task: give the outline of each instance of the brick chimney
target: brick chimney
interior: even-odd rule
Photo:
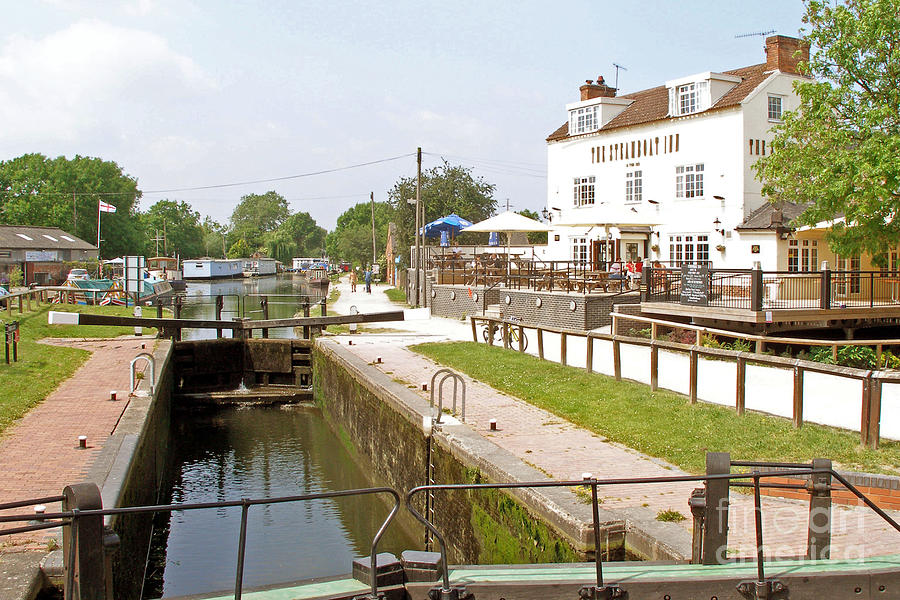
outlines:
[[[580,87],[581,101],[589,100],[600,97],[616,97],[616,89],[606,85],[602,76],[598,76],[596,83],[591,80],[587,80],[585,84]]]
[[[777,35],[766,38],[766,45],[765,49],[767,62],[766,69],[770,71],[776,69],[786,73],[800,74],[797,67],[799,62],[809,62],[809,44],[799,39],[785,36]],[[794,56],[799,50],[799,55]]]

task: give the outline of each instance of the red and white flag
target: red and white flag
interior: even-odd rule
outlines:
[[[99,204],[99,208],[100,212],[112,213],[116,213],[116,206],[100,201]]]

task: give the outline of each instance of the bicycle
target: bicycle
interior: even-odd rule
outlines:
[[[482,332],[483,338],[486,343],[490,343],[492,338],[494,343],[500,344],[503,340],[502,327],[491,323],[485,326]],[[507,347],[514,349],[519,349],[519,345],[520,337],[519,328],[515,326],[509,326],[509,339]],[[527,348],[528,344],[528,339],[523,329],[521,333],[522,347],[523,352]]]

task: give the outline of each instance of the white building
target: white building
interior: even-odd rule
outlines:
[[[674,78],[657,87],[621,96],[601,79],[580,86],[581,100],[567,105],[568,121],[548,137],[548,209],[553,228],[548,239],[547,259],[582,261],[600,269],[605,260],[634,260],[646,258],[672,264],[706,261],[717,267],[749,268],[756,260],[767,270],[788,270],[789,239],[781,223],[798,214],[794,206],[777,212],[761,195],[761,185],[751,167],[758,158],[771,152],[772,127],[784,112],[799,107],[791,84],[804,77],[797,72],[797,62],[808,59],[808,48],[797,39],[775,35],[766,39],[766,62],[721,73],[707,72]]]

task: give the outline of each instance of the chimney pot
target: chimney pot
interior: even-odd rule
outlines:
[[[586,84],[589,85],[593,85],[593,80],[587,79],[589,80],[585,80]]]

